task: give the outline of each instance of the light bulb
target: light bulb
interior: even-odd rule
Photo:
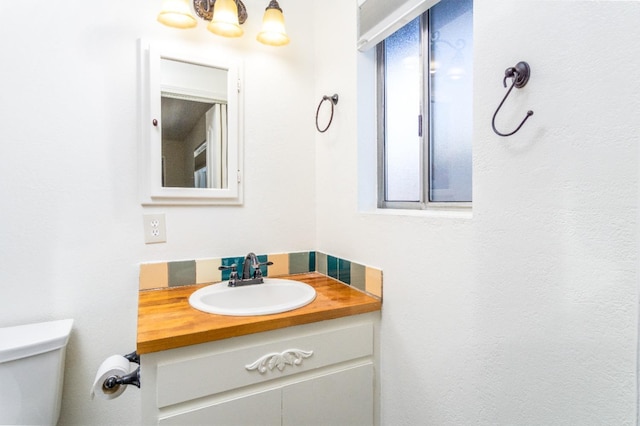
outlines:
[[[191,12],[188,2],[188,0],[164,0],[162,8],[157,18],[159,22],[170,27],[183,29],[192,28],[197,25],[197,21]]]
[[[238,37],[242,35],[243,31],[239,24],[237,3],[233,0],[216,0],[214,7],[212,21],[208,24],[207,29],[213,33],[219,35],[226,37]]]
[[[265,11],[263,19],[263,24],[261,32],[257,36],[257,40],[263,44],[275,46],[282,46],[288,44],[290,40],[286,32],[283,13],[276,0],[272,0]]]

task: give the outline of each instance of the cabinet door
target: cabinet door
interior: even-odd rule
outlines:
[[[280,389],[274,389],[207,406],[201,407],[159,419],[159,425],[172,425],[187,426],[191,425],[240,426],[281,426],[281,393]]]
[[[345,426],[373,425],[373,365],[370,363],[335,372],[284,387],[282,393],[282,426],[318,425]]]

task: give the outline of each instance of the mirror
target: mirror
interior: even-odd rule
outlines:
[[[240,172],[241,146],[239,138],[239,74],[239,66],[230,63],[188,54],[181,48],[180,56],[165,49],[159,49],[140,41],[141,95],[142,107],[141,162],[143,204],[241,204]]]
[[[161,58],[160,72],[161,80],[161,99],[162,183],[162,187],[211,188],[227,188],[227,70]]]

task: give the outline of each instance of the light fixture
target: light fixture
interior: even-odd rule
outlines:
[[[215,0],[213,8],[213,15],[211,20],[207,26],[207,29],[213,33],[219,35],[226,37],[240,37],[244,32],[240,26],[238,14],[238,7],[235,0]]]
[[[461,80],[465,75],[465,68],[463,52],[466,45],[465,40],[461,39],[456,40],[454,44],[447,40],[441,39],[439,31],[436,31],[431,34],[431,49],[430,74],[435,74],[439,72],[440,66],[439,61],[435,59],[434,55],[437,50],[437,46],[441,45],[445,45],[449,47],[449,52],[453,50],[453,54],[449,60],[444,62],[448,64],[447,76],[452,80]]]
[[[460,50],[456,51],[456,52],[451,60],[449,70],[447,71],[447,75],[450,79],[455,80],[459,80],[463,78],[466,73],[465,68],[464,59]]]
[[[172,27],[185,29],[195,27],[197,24],[197,20],[191,13],[187,0],[164,0],[163,3],[162,8],[157,18],[157,20],[165,25]]]
[[[257,36],[257,40],[263,44],[275,46],[282,46],[289,43],[289,38],[286,33],[283,13],[277,1],[278,0],[271,0],[264,13],[262,31]]]
[[[248,19],[247,9],[241,0],[192,0],[194,10],[197,16],[204,20],[209,21],[207,28],[212,33],[226,37],[240,37],[244,32],[240,26]],[[271,0],[265,11],[262,29],[256,38],[261,43],[274,46],[282,46],[289,43],[289,39],[285,29],[283,12],[276,0]],[[156,20],[163,24],[175,28],[183,29],[192,28],[197,25],[197,21],[189,6],[189,0],[163,0],[163,6]]]

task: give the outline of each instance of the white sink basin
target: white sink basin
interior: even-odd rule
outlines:
[[[196,291],[189,297],[189,302],[192,307],[204,312],[222,315],[239,316],[265,315],[279,313],[299,308],[311,303],[316,298],[316,292],[314,288],[302,282],[292,280],[272,278],[264,278],[264,284],[258,284],[234,287],[229,287],[227,281],[207,286]]]

